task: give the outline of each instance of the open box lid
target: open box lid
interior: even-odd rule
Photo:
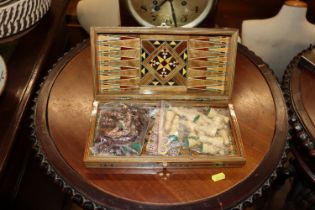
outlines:
[[[93,27],[91,30],[91,40],[94,87],[94,97],[96,101],[121,99],[148,100],[170,99],[175,100],[185,100],[208,101],[223,103],[228,103],[231,98],[233,86],[237,45],[238,30],[234,29],[174,28],[163,28],[157,27],[153,28],[117,27]]]

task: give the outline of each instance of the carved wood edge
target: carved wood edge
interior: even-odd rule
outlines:
[[[41,82],[38,87],[33,100],[32,110],[32,114],[30,117],[32,122],[30,126],[31,130],[31,138],[33,146],[32,147],[35,152],[35,157],[39,162],[40,167],[44,169],[45,173],[62,191],[64,193],[68,196],[76,203],[85,209],[92,210],[111,210],[108,208],[102,207],[86,197],[83,193],[78,191],[75,187],[71,186],[65,178],[61,176],[52,164],[48,161],[47,154],[44,153],[42,146],[39,142],[37,138],[36,130],[35,125],[35,119],[37,104],[39,96],[48,77],[53,73],[53,69],[58,68],[62,68],[69,62],[59,63],[64,59],[69,56],[70,53],[75,55],[77,54],[88,45],[89,40],[85,40],[78,44],[67,52],[54,63],[51,69],[49,69],[46,76],[44,76]],[[57,73],[56,78],[60,72],[56,71],[54,72]],[[52,82],[51,86],[54,84]]]
[[[272,142],[271,149],[264,159],[261,164],[247,179],[237,186],[233,187],[228,194],[224,197],[217,196],[216,205],[226,205],[226,209],[240,210],[252,204],[256,200],[263,195],[263,192],[270,187],[272,183],[277,177],[277,173],[282,169],[287,158],[287,152],[288,147],[286,139],[289,139],[288,132],[287,118],[286,107],[282,94],[273,72],[261,59],[246,47],[239,45],[238,49],[254,64],[255,64],[262,74],[270,87],[272,95],[275,101],[276,113],[276,123],[275,134]],[[57,61],[52,68],[48,71],[48,75],[44,77],[33,101],[32,113],[31,118],[32,122],[31,127],[32,131],[31,135],[33,142],[33,147],[36,153],[35,156],[39,159],[40,165],[45,171],[48,177],[52,179],[54,183],[58,185],[71,199],[85,209],[94,210],[108,210],[113,202],[107,199],[110,204],[106,207],[102,204],[100,204],[100,200],[104,201],[106,197],[103,192],[102,196],[95,196],[101,199],[92,198],[78,186],[74,187],[71,182],[61,175],[55,165],[50,162],[49,154],[45,153],[37,137],[35,124],[36,119],[35,117],[39,97],[47,78],[53,74],[56,76],[62,71],[53,71],[66,65],[70,59],[80,52],[83,49],[88,46],[88,42],[84,41],[72,49]],[[149,209],[186,209],[182,206],[148,206],[147,204],[135,203],[134,207]],[[203,204],[210,200],[209,199],[194,203],[187,203],[187,208],[191,209],[195,207],[196,209],[205,208],[210,206]],[[228,202],[231,197],[243,187],[247,193],[237,193],[236,198],[233,202]],[[69,58],[67,62],[61,62],[67,57]],[[79,174],[72,173],[73,176],[79,176]],[[108,199],[114,199],[109,195]],[[45,134],[49,136],[49,132]],[[63,160],[64,164],[68,164]],[[261,176],[260,183],[258,181]],[[54,85],[51,82],[50,86]],[[43,126],[47,127],[45,123]],[[96,189],[94,191],[100,191]],[[274,164],[269,164],[271,162]]]
[[[290,148],[288,142],[291,137],[288,132],[289,125],[286,123],[281,126],[281,123],[279,123],[279,119],[282,119],[283,122],[287,122],[288,117],[286,113],[287,108],[285,103],[279,83],[275,74],[263,60],[257,55],[252,51],[248,49],[245,45],[238,45],[238,50],[241,50],[252,63],[258,68],[268,84],[273,97],[276,110],[276,127],[272,143],[271,148],[276,144],[282,148],[282,153],[278,153],[277,160],[273,166],[274,168],[269,176],[267,174],[265,181],[246,199],[241,202],[235,207],[230,209],[237,210],[241,210],[248,206],[252,205],[258,198],[262,197],[264,191],[268,189],[278,176],[278,174],[284,167],[284,165],[287,160],[287,155]],[[264,162],[268,159],[265,157],[263,161]],[[275,151],[273,149],[273,154]]]
[[[289,123],[290,124],[289,133],[295,136],[297,139],[296,143],[302,147],[307,154],[308,157],[314,159],[315,153],[315,140],[309,132],[305,127],[305,115],[302,115],[295,111],[296,106],[302,107],[303,105],[301,100],[298,101],[294,100],[296,97],[292,92],[292,85],[299,85],[301,81],[293,80],[292,79],[293,74],[297,74],[299,80],[301,71],[298,69],[298,65],[301,56],[310,51],[315,49],[315,45],[310,45],[310,47],[302,51],[295,56],[291,61],[287,67],[284,74],[282,84],[282,88],[285,100],[288,107]],[[310,178],[312,182],[315,182],[315,175],[308,169],[304,168],[306,175]],[[306,166],[301,159],[301,157],[297,157],[297,159],[301,165]],[[298,153],[294,150],[296,155]],[[293,139],[291,143],[293,143]]]
[[[295,107],[298,106],[303,106],[301,101],[299,102],[293,100],[294,98],[292,91],[292,85],[297,85],[292,83],[292,74],[299,70],[297,66],[301,56],[311,50],[315,49],[315,46],[310,45],[310,47],[304,50],[294,57],[286,69],[283,77],[282,88],[287,105],[288,106],[289,122],[291,126],[292,131],[294,131],[300,141],[306,150],[306,151],[310,152],[311,150],[315,148],[315,144],[314,140],[308,130],[305,128],[303,119],[299,113],[295,111]],[[293,82],[298,82],[299,85],[299,81],[295,81]],[[300,73],[296,76],[300,76]],[[302,104],[297,104],[297,103],[301,103]]]
[[[294,166],[297,170],[295,171],[298,171],[307,178],[307,183],[310,183],[315,184],[315,175],[310,169],[308,163],[305,162],[303,158],[299,153],[298,149],[295,147],[291,147],[291,151],[294,153],[297,164],[296,165],[294,161]]]

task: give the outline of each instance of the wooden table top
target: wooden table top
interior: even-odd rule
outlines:
[[[302,171],[311,182],[315,184],[315,163],[314,165],[315,157],[315,90],[315,75],[309,71],[307,69],[304,65],[299,65],[302,55],[315,62],[315,47],[306,50],[294,58],[286,71],[283,83],[283,88],[288,100],[291,111],[290,114],[290,122],[295,132],[295,135],[291,145],[292,150],[297,160]]]
[[[270,69],[257,57],[241,45],[238,49],[234,89],[232,100],[239,123],[247,160],[245,166],[233,168],[175,169],[170,169],[171,175],[169,179],[163,180],[153,171],[149,172],[123,169],[93,169],[85,167],[83,161],[84,149],[90,126],[90,117],[93,99],[93,90],[90,46],[84,43],[70,52],[55,65],[44,84],[38,98],[35,113],[35,132],[37,140],[34,146],[39,148],[38,154],[43,158],[42,164],[58,184],[78,202],[93,209],[99,206],[121,209],[223,209],[234,207],[239,204],[241,209],[244,202],[252,202],[253,196],[261,196],[262,187],[270,186],[270,180],[276,176],[275,172],[283,155],[288,130],[286,108],[281,91]],[[223,171],[226,176],[225,180],[213,182],[210,176]]]
[[[315,91],[313,91],[315,88],[315,75],[309,71],[305,69],[301,68],[299,68],[300,74],[300,90],[297,90],[300,94],[303,106],[304,106],[305,112],[309,118],[310,119],[310,123],[306,125],[306,126],[310,133],[313,139],[315,138]],[[309,55],[311,57],[312,55],[312,59],[314,63],[315,61],[315,50],[313,49],[312,51],[305,53],[305,56]]]

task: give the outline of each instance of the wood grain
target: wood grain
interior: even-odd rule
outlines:
[[[313,124],[313,127],[315,127],[315,105],[314,107],[315,101],[315,91],[309,91],[315,89],[315,75],[308,71],[303,71],[301,74],[300,83],[300,87],[302,103],[303,103],[305,110],[307,113],[310,119]],[[315,133],[313,133],[313,138],[315,138]]]
[[[232,92],[236,57],[237,39],[238,34],[236,29],[221,29],[195,28],[191,29],[177,28],[164,28],[160,30],[143,28],[117,27],[95,27],[91,29],[92,35],[91,39],[93,79],[96,94],[95,98],[101,97],[106,100],[96,100],[101,103],[108,102],[108,95],[116,95],[119,99],[123,94],[131,100],[135,97],[153,103],[157,101],[157,95],[163,100],[174,101],[174,94],[185,103],[197,104],[196,100],[202,97],[208,101],[219,104],[224,104],[218,100],[225,97],[225,101],[230,101]],[[91,132],[84,158],[86,165],[90,167],[115,165],[121,167],[123,164],[130,167],[130,164],[148,167],[162,168],[162,163],[176,167],[186,167],[189,162],[193,166],[211,164],[240,165],[244,162],[241,139],[236,134],[232,137],[237,146],[235,148],[237,155],[219,156],[212,157],[199,155],[193,157],[189,155],[183,155],[179,158],[175,157],[142,155],[138,157],[98,157],[91,154],[88,148],[92,146],[95,132]],[[134,75],[126,77],[121,74],[127,70],[134,70]],[[141,92],[143,87],[151,94],[145,94]],[[204,77],[193,72],[206,72]],[[238,126],[231,124],[232,130],[238,130]],[[123,56],[129,51],[133,52],[127,57]],[[196,94],[188,98],[191,91]],[[95,128],[95,123],[91,124],[91,130]],[[224,103],[226,109],[228,104]],[[164,52],[163,57],[160,52]],[[203,91],[203,96],[199,94]],[[95,122],[95,117],[91,120]],[[153,90],[157,92],[152,94]]]
[[[301,65],[299,65],[300,58],[302,55],[313,61],[315,54],[314,46],[303,51],[293,58],[285,72],[283,84],[283,89],[288,102],[290,117],[290,122],[292,126],[293,138],[290,145],[297,162],[296,166],[301,174],[311,183],[315,184],[315,167],[314,163],[315,151],[314,147],[315,143],[314,139],[315,137],[315,109],[314,105],[315,101],[315,94],[313,90],[315,87],[315,76],[309,71]]]
[[[83,163],[83,156],[85,143],[88,137],[89,125],[89,119],[91,111],[93,98],[93,89],[90,48],[82,46],[82,50],[77,49],[60,61],[49,77],[43,88],[37,103],[35,125],[39,144],[48,161],[59,176],[64,179],[66,184],[71,186],[87,198],[100,205],[122,209],[130,208],[161,209],[186,209],[190,208],[203,209],[213,209],[230,208],[248,197],[262,186],[277,166],[283,151],[287,129],[287,121],[285,105],[278,85],[270,70],[257,58],[242,46],[237,56],[234,89],[232,100],[239,123],[247,158],[246,164],[240,168],[217,168],[170,170],[171,175],[168,180],[163,180],[153,171],[144,172],[131,170],[87,169]],[[214,183],[211,179],[211,175],[224,171],[226,180]],[[45,124],[47,113],[47,127]]]
[[[310,91],[315,87],[314,80],[315,82],[315,76],[305,68],[299,65],[298,64],[299,56],[296,56],[292,63],[289,76],[290,78],[290,88],[291,100],[294,110],[301,120],[303,126],[311,136],[313,140],[315,137],[315,109],[314,105],[315,101],[315,95],[314,91]],[[304,56],[309,56],[314,58],[315,51],[311,49],[305,52],[304,51]]]

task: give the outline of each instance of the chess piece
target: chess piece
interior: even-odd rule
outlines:
[[[297,0],[295,1],[286,1],[278,14],[274,17],[268,19],[256,20],[245,20],[242,24],[242,43],[257,54],[259,56],[272,68],[280,81],[284,72],[289,62],[296,54],[310,45],[315,43],[315,25],[314,25],[307,21],[306,17],[307,7],[306,3]]]

